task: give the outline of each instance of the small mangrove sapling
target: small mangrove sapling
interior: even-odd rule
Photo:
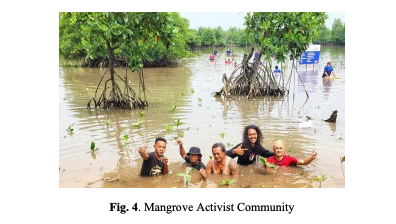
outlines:
[[[321,182],[325,180],[326,178],[327,180],[326,174],[323,174],[323,175],[319,177],[320,176],[318,176],[313,179],[314,181],[318,181],[320,184],[319,188],[321,188]]]

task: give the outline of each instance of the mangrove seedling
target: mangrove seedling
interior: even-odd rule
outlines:
[[[220,134],[221,138],[225,139],[224,138],[224,133],[222,133]]]
[[[177,173],[176,175],[178,176],[182,176],[183,177],[185,181],[185,182],[186,187],[188,183],[191,182],[191,177],[190,170],[191,172],[195,169],[188,170],[190,169],[188,168],[187,167],[185,171],[181,173]]]
[[[211,156],[209,156],[209,159],[212,160],[214,158]]]
[[[227,147],[232,147],[234,145],[228,142],[227,143]]]
[[[194,89],[192,87],[190,90],[192,94],[195,93]]]
[[[66,129],[69,135],[72,135],[73,134],[73,130],[75,130],[71,127],[75,124],[74,123],[71,125],[69,125],[67,129]]]
[[[180,96],[183,97],[184,97],[184,93],[180,93]]]
[[[175,104],[174,106],[173,104],[170,109],[171,112],[174,112],[176,108]]]
[[[111,120],[109,119],[110,120],[106,120],[105,123],[106,126],[108,129],[111,124]]]
[[[128,144],[128,139],[129,137],[126,133],[126,136],[125,134],[123,138],[124,140],[123,146],[126,147]]]
[[[312,180],[317,181],[319,181],[320,185],[319,188],[321,188],[321,182],[325,180],[326,178],[327,180],[326,175],[327,174],[323,174],[323,175],[319,177],[319,176],[316,177]]]
[[[95,151],[99,148],[96,148],[95,144],[92,140],[90,147],[92,152],[93,151]]]
[[[272,177],[272,187],[273,189],[274,177],[274,176],[276,172],[279,167],[279,166],[276,165],[271,163],[267,162],[267,158],[260,157],[259,160],[263,165],[265,169],[266,175],[267,173],[267,169],[268,167],[273,169],[272,174],[273,174]]]
[[[173,121],[176,125],[177,127],[183,124],[184,124],[184,123],[180,121],[180,117],[179,119]]]
[[[138,128],[142,127],[142,124],[140,120],[138,118],[135,125],[134,123],[133,125],[134,127],[138,127]]]
[[[316,128],[314,131],[314,134],[318,133],[317,132]]]
[[[170,131],[174,128],[173,127],[172,125],[166,125],[166,131]]]
[[[140,112],[140,117],[143,117],[145,114],[145,112]]]
[[[230,185],[236,182],[236,180],[235,179],[227,180],[229,179],[225,180],[223,180],[220,184],[219,182],[219,186]]]
[[[197,101],[202,102],[202,99],[200,98],[197,99],[199,100]]]

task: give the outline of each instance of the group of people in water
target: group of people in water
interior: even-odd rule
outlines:
[[[197,170],[202,178],[206,179],[210,173],[226,175],[231,175],[235,177],[239,176],[239,172],[238,165],[242,165],[246,166],[255,163],[261,157],[268,158],[267,162],[280,166],[286,166],[308,165],[318,156],[314,149],[310,158],[300,159],[285,154],[285,143],[280,140],[274,141],[272,151],[265,149],[261,144],[263,137],[262,133],[259,127],[255,125],[249,125],[244,129],[242,142],[227,151],[223,143],[213,143],[212,150],[213,159],[209,160],[206,165],[202,163],[202,156],[200,148],[195,146],[191,147],[187,154],[185,150],[181,139],[176,140],[179,146],[180,156],[184,159],[186,163]],[[166,139],[160,137],[155,139],[154,150],[156,151],[148,153],[146,152],[147,146],[139,147],[139,154],[143,159],[143,163],[141,169],[141,176],[153,176],[161,174],[166,174],[169,172],[168,165],[168,158],[164,156],[166,149]],[[236,161],[233,159],[237,157]]]

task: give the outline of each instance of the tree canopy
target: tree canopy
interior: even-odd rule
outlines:
[[[247,32],[253,34],[255,42],[260,48],[262,54],[266,59],[270,59],[273,55],[278,62],[285,62],[287,56],[289,56],[291,60],[297,59],[307,48],[312,41],[312,39],[318,35],[318,29],[320,24],[324,24],[326,17],[326,13],[316,12],[294,12],[290,13],[282,12],[255,12],[251,13],[248,13],[245,18],[247,27]]]

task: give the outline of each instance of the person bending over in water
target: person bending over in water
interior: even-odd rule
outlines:
[[[291,156],[285,155],[285,145],[283,141],[279,140],[278,140],[274,142],[273,146],[273,150],[275,154],[275,155],[268,158],[267,162],[280,166],[288,167],[289,166],[306,165],[310,164],[317,156],[317,154],[314,149],[311,156],[311,157],[302,160]]]

